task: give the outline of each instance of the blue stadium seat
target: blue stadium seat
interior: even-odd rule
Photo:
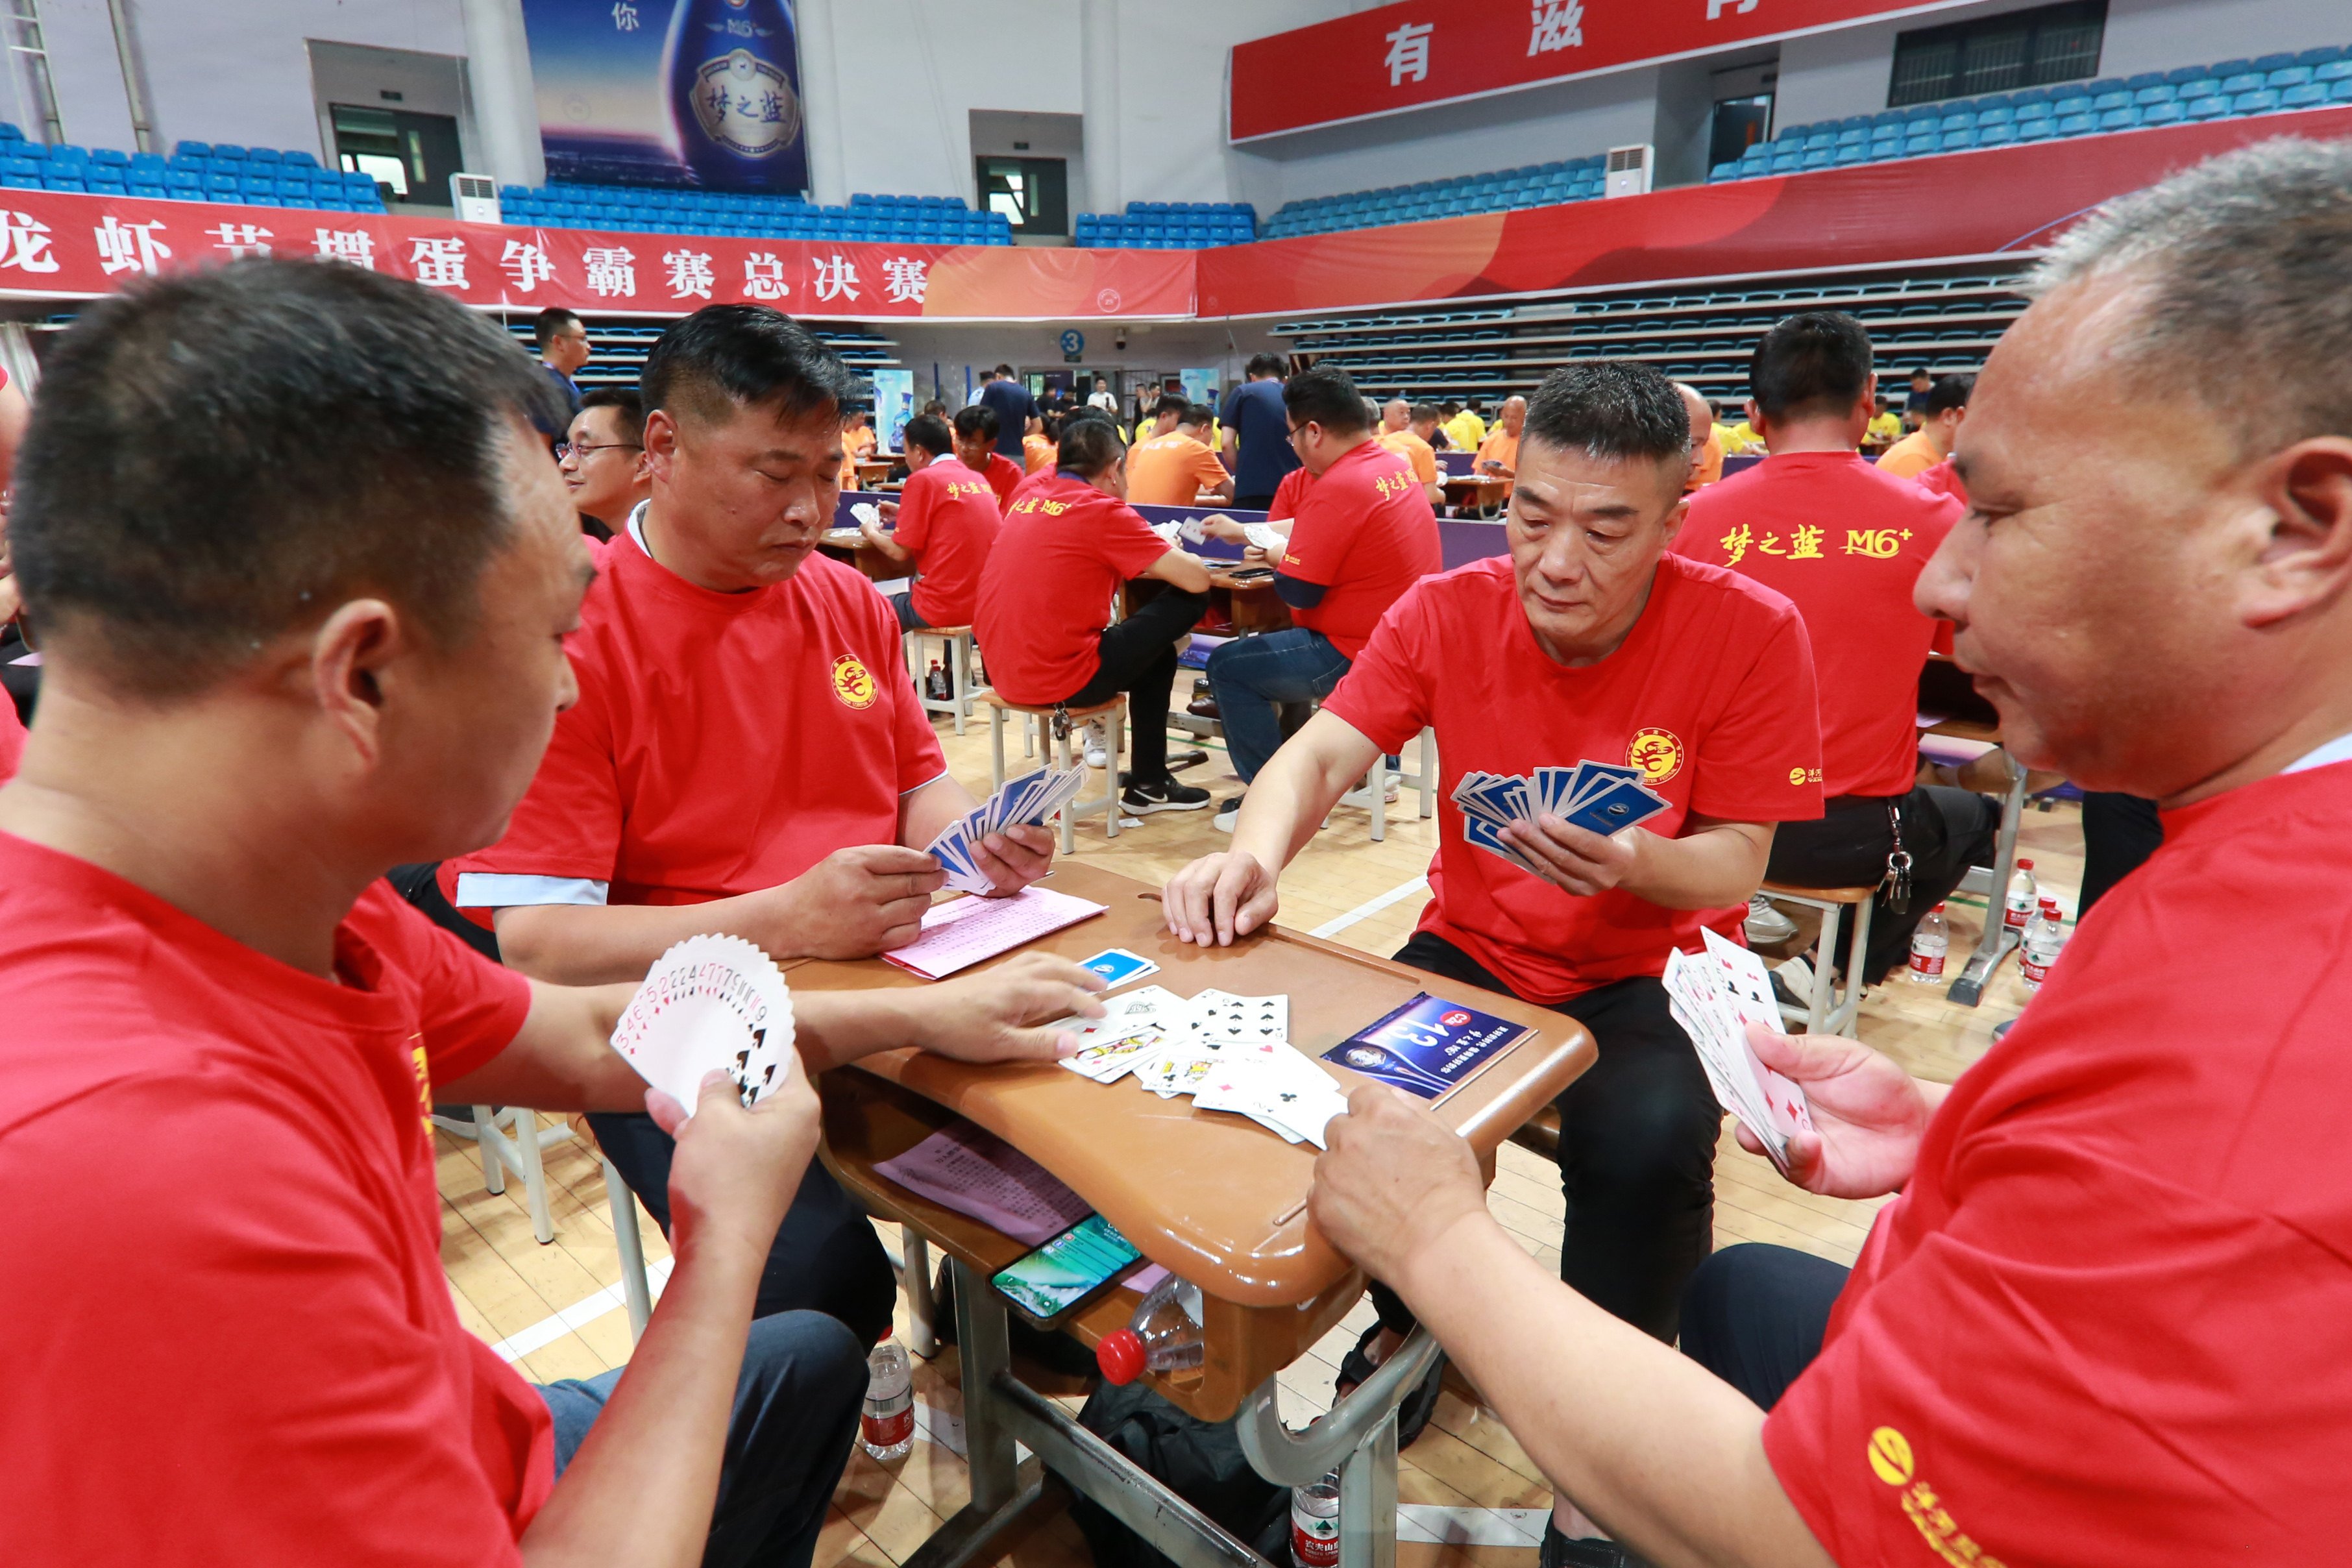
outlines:
[[[2184,107],[2188,118],[2192,121],[2204,121],[2226,117],[2231,111],[2231,100],[2216,93],[2190,100]]]
[[[282,163],[282,154],[276,149],[256,147],[248,150],[247,156],[248,163],[255,165],[276,165]]]
[[[2242,94],[2261,89],[2267,86],[2265,77],[2261,73],[2251,71],[2242,71],[2223,76],[2221,86],[2221,93],[2233,99]]]
[[[2152,105],[2142,110],[2142,125],[2150,128],[2163,125],[2185,122],[2189,118],[2184,105],[2176,101],[2168,101]]]
[[[2287,110],[2309,108],[2323,105],[2328,101],[2329,89],[2324,84],[2305,83],[2289,88],[2280,95],[2280,108]]]
[[[165,172],[164,184],[168,193],[181,199],[201,199],[203,189],[203,177],[193,171],[175,169]]]
[[[2283,92],[2287,89],[2306,84],[2313,79],[2313,68],[2305,66],[2290,65],[2267,71],[2265,79],[2267,87]]]
[[[2295,56],[2295,64],[2316,68],[2341,60],[2346,58],[2347,51],[2343,47],[2327,46],[2305,50]]]
[[[89,154],[90,164],[126,169],[130,162],[129,154],[114,149],[95,149]]]
[[[2315,68],[2314,79],[2318,82],[2332,84],[2339,80],[2352,79],[2352,58],[2339,58],[2335,60],[2324,63]]]
[[[2267,74],[2272,71],[2291,67],[2294,64],[2295,57],[2293,52],[2280,52],[2258,58],[2252,64],[2252,69]]]
[[[2159,104],[2168,104],[2176,101],[2179,96],[2178,89],[2168,84],[2158,84],[2138,89],[2132,94],[2132,101],[2135,106],[2146,109]]]
[[[242,162],[247,158],[247,149],[241,145],[222,143],[214,145],[210,155],[216,160],[229,160]]]
[[[2093,96],[2092,108],[2093,113],[2103,114],[2120,108],[2128,108],[2132,102],[2132,93],[2118,89]]]
[[[2280,108],[2280,94],[2265,88],[2238,94],[2231,100],[2232,115],[2244,115],[2274,112]]]
[[[2134,75],[2126,79],[2126,89],[2136,92],[2150,87],[2164,85],[2166,80],[2164,74],[2160,72],[2147,72]]]
[[[2090,133],[2096,130],[2095,121],[2089,113],[2064,114],[2056,121],[2054,133],[2061,138]]]
[[[307,151],[290,150],[283,153],[282,157],[284,164],[315,172],[319,167],[316,158]]]
[[[2330,102],[2336,104],[2352,103],[2352,77],[2335,80],[2330,87]]]
[[[2055,134],[2053,119],[2046,117],[2021,120],[2014,126],[2014,139],[2021,143],[2050,139]]]
[[[2169,83],[2178,87],[2185,83],[2199,79],[2209,74],[2209,68],[2193,66],[2176,68],[2165,73],[2165,79]]]
[[[2141,121],[2138,110],[2127,105],[2105,111],[2097,118],[2097,128],[2103,132],[2113,132],[2137,128]]]
[[[1939,151],[1945,153],[1973,149],[1978,143],[1975,130],[1970,128],[1944,132],[1939,139]]]
[[[2255,68],[2253,60],[2245,58],[2237,58],[2216,63],[2209,68],[2209,74],[2223,79],[2253,72]]]
[[[2018,140],[2017,129],[2013,123],[1996,123],[1976,132],[1976,146],[1985,148],[2014,144]]]

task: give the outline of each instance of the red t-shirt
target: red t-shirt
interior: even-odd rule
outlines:
[[[1297,518],[1298,509],[1314,482],[1315,475],[1301,466],[1287,472],[1278,484],[1269,506],[1268,521]]]
[[[1738,574],[1668,554],[1662,558],[1648,604],[1621,647],[1596,665],[1567,668],[1542,652],[1526,618],[1508,557],[1485,559],[1419,583],[1391,611],[1324,707],[1390,753],[1433,725],[1442,767],[1439,850],[1427,872],[1433,895],[1419,925],[1463,949],[1526,999],[1553,1003],[1623,977],[1661,974],[1669,948],[1696,949],[1705,925],[1737,942],[1745,910],[1670,910],[1619,890],[1580,899],[1466,843],[1451,789],[1474,769],[1512,775],[1586,760],[1638,767],[1671,807],[1642,826],[1661,837],[1676,837],[1687,814],[1747,823],[1810,819],[1822,815],[1811,658],[1796,610],[1781,596]]]
[[[991,453],[984,477],[996,497],[1001,510],[1010,506],[1013,493],[1027,476],[1022,465],[1001,453]]]
[[[4,784],[16,773],[28,732],[16,713],[14,702],[5,692],[0,692],[0,784]]]
[[[1100,637],[1120,584],[1142,574],[1170,550],[1132,507],[1058,471],[1033,476],[1011,507],[982,575],[973,627],[994,686],[1007,700],[1030,706],[1063,701],[1089,683],[1100,666]]]
[[[1831,1321],[1822,1352],[1774,1408],[1763,1431],[1769,1461],[1818,1540],[1846,1568],[1969,1561],[2095,1568],[2146,1562],[2340,1564],[2352,1530],[2346,1412],[2352,1409],[2352,1169],[2327,1152],[2340,1142],[2352,975],[2342,948],[2352,909],[2352,763],[2263,780],[2166,816],[2164,847],[2091,910],[2024,1017],[1958,1081],[1930,1124],[1905,1193],[1881,1213]],[[1965,1534],[1979,1555],[1948,1551]]]
[[[746,594],[722,594],[691,584],[652,560],[631,534],[620,533],[583,606],[581,627],[566,642],[582,690],[578,703],[561,716],[533,783],[498,845],[443,865],[443,885],[454,903],[472,909],[583,900],[497,879],[605,884],[610,904],[681,905],[783,884],[842,847],[898,841],[899,797],[945,772],[942,752],[907,674],[898,627],[887,604],[856,571],[812,553],[790,580]]]
[[[1810,636],[1819,688],[1824,795],[1890,796],[1909,794],[1917,779],[1917,684],[1937,626],[1913,605],[1913,589],[1919,572],[1965,509],[1955,500],[1929,495],[1915,482],[1891,476],[1853,453],[1780,454],[1693,495],[1674,548],[1697,560],[1731,567],[1779,591],[1796,605]]]
[[[932,627],[970,626],[981,574],[1001,524],[1002,512],[994,491],[965,465],[951,457],[942,457],[908,476],[903,489],[893,537],[898,544],[916,555],[920,574],[911,592],[913,607]]]
[[[1327,588],[1317,605],[1291,610],[1296,624],[1325,635],[1344,656],[1357,658],[1383,615],[1418,581],[1443,569],[1434,514],[1405,457],[1376,440],[1367,440],[1332,463],[1297,503],[1293,528],[1279,567],[1282,575]]]
[[[510,1043],[530,1010],[530,983],[478,957],[374,883],[337,932],[338,984],[266,958],[108,871],[19,838],[0,834],[0,984],[7,1018],[0,1096],[0,1184],[11,1208],[0,1236],[1,1510],[11,1563],[482,1564],[519,1563],[515,1542],[549,1494],[554,1468],[550,1417],[541,1397],[458,1321],[440,1261],[442,1215],[426,1116],[433,1081],[469,1073]]]

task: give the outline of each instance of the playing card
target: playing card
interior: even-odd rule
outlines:
[[[1645,820],[1666,809],[1668,805],[1642,784],[1628,780],[1605,783],[1583,802],[1571,806],[1562,818],[1574,826],[1606,836]]]
[[[862,523],[869,523],[879,527],[880,514],[876,503],[860,501],[852,505],[850,509],[853,517]]]
[[[1243,527],[1247,543],[1270,555],[1279,555],[1286,547],[1287,542],[1284,535],[1266,523],[1244,523]]]
[[[1189,1039],[1205,1045],[1277,1042],[1287,1039],[1288,1001],[1286,996],[1244,997],[1211,988],[1196,995],[1192,1004]]]
[[[774,1091],[793,1041],[793,1013],[783,977],[765,953],[749,942],[732,936],[698,935],[675,944],[656,960],[616,1026],[610,1043],[650,1085],[670,1094],[692,1115],[704,1075],[715,1068],[728,1072],[747,1107]]]
[[[1081,966],[1101,976],[1107,982],[1107,989],[1112,989],[1159,972],[1160,967],[1154,961],[1128,950],[1114,948],[1081,961]]]
[[[1535,865],[1515,846],[1502,838],[1500,828],[1493,822],[1465,814],[1463,836],[1467,843],[1494,854],[1531,875],[1541,875]]]
[[[1160,1037],[1151,1029],[1115,1021],[1068,1019],[1061,1024],[1079,1036],[1081,1049],[1071,1057],[1061,1058],[1059,1065],[1099,1083],[1112,1083],[1133,1068],[1142,1058],[1160,1047]]]

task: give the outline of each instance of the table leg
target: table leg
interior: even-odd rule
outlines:
[[[1398,1412],[1391,1407],[1368,1440],[1349,1455],[1340,1470],[1339,1568],[1396,1568]]]
[[[2027,774],[2011,758],[2009,763],[2012,776],[1997,838],[1993,882],[1987,898],[1987,910],[1983,933],[1959,975],[1948,989],[1948,999],[1971,1007],[1980,1004],[1984,986],[2006,952],[2017,944],[2018,934],[2008,930],[2003,917],[2006,890],[2014,870],[2015,854],[2025,795]]]
[[[989,1280],[959,1259],[953,1261],[960,1371],[972,1510],[991,1515],[1015,1497],[1017,1461],[1013,1436],[1005,1422],[996,1394],[996,1381],[1010,1366],[1007,1309]]]

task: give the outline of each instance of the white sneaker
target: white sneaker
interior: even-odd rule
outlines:
[[[1768,945],[1791,940],[1797,933],[1798,928],[1793,921],[1780,911],[1762,893],[1751,897],[1745,922],[1745,933],[1751,943]]]
[[[1218,832],[1231,834],[1234,829],[1244,796],[1237,795],[1225,801],[1220,805],[1213,819],[1213,827]]]
[[[1083,759],[1085,766],[1091,769],[1102,769],[1108,765],[1108,740],[1107,726],[1101,719],[1092,719],[1086,722],[1083,745]]]

